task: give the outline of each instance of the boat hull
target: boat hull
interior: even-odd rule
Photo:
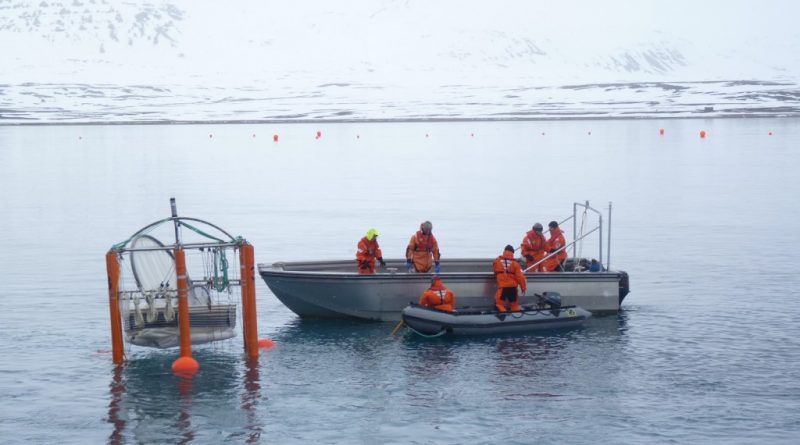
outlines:
[[[416,303],[423,291],[429,287],[430,274],[406,273],[401,260],[390,260],[386,268],[379,269],[376,274],[362,275],[355,273],[355,261],[277,263],[270,265],[258,264],[259,273],[275,296],[291,310],[302,317],[333,318],[351,317],[378,321],[399,321],[403,309],[410,303]],[[627,291],[627,273],[619,271],[599,272],[559,272],[527,274],[528,292],[521,300],[522,305],[536,303],[535,293],[556,292],[561,294],[563,304],[579,306],[593,313],[616,313]],[[455,292],[458,306],[483,307],[492,305],[496,287],[490,259],[455,259],[442,262],[441,281]]]
[[[434,336],[447,334],[462,335],[493,335],[521,333],[543,330],[573,328],[579,326],[590,317],[591,313],[579,307],[566,307],[556,310],[527,308],[523,311],[500,313],[488,310],[459,313],[460,311],[453,313],[445,312],[416,305],[408,305],[402,312],[402,321],[415,331],[423,335]]]

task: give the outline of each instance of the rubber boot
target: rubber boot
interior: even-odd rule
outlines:
[[[497,308],[499,312],[506,312],[505,303],[503,299],[502,298],[502,289],[498,289],[496,292],[495,297],[496,308]]]

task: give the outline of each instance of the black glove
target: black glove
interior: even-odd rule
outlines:
[[[386,266],[386,262],[384,261],[382,257],[378,257],[380,258],[377,258],[381,267],[385,267]]]
[[[530,255],[526,255],[525,257],[527,261],[533,261],[534,259],[534,257]]]

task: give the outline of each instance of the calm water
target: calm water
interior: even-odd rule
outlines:
[[[798,321],[800,214],[796,209],[800,187],[800,120],[794,119],[586,121],[517,123],[0,127],[0,302],[0,443],[302,442],[350,443],[793,443],[800,431],[800,332]],[[205,218],[254,243],[257,261],[350,258],[367,227],[378,227],[386,257],[399,257],[420,220],[431,219],[445,257],[490,257],[518,241],[533,222],[559,219],[571,213],[573,201],[589,200],[600,208],[614,201],[612,265],[630,272],[632,290],[620,315],[596,318],[579,330],[514,337],[459,339],[389,338],[393,324],[299,320],[258,283],[259,331],[277,342],[253,367],[243,362],[240,339],[194,349],[202,369],[190,386],[172,376],[169,367],[178,352],[131,347],[127,366],[115,370],[111,363],[104,255],[108,248],[148,223],[169,215],[169,196],[177,197],[180,215]]]

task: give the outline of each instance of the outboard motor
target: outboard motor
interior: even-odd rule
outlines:
[[[540,305],[549,307],[550,311],[556,318],[559,314],[562,303],[561,302],[561,297],[560,293],[556,292],[544,292],[540,299]]]

